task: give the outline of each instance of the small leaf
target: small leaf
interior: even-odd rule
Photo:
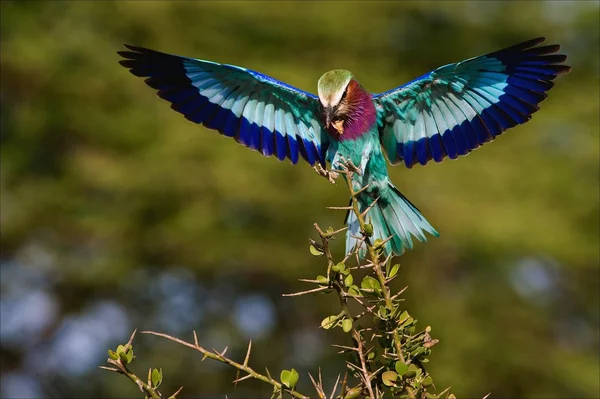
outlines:
[[[367,358],[369,360],[375,359],[374,358],[376,354],[374,350],[372,350],[372,351],[368,353]]]
[[[280,375],[280,380],[282,383],[284,385],[288,387],[289,387],[289,383],[290,373],[292,373],[288,370],[283,370]]]
[[[322,256],[324,253],[321,249],[317,248],[314,244],[311,244],[309,249],[311,254],[315,256]]]
[[[431,330],[431,326],[427,326],[425,330],[427,333],[430,333],[432,329]]]
[[[348,289],[348,293],[355,296],[360,296],[360,292],[358,286],[354,285],[353,285]]]
[[[388,312],[387,308],[382,305],[380,305],[379,308],[379,315],[382,319],[386,319],[388,315]]]
[[[350,274],[348,274],[344,280],[344,283],[346,287],[348,287],[352,286],[353,282],[353,276]]]
[[[367,237],[371,237],[373,234],[373,226],[371,223],[367,223],[366,225],[365,223],[364,230],[365,234]]]
[[[355,387],[351,389],[347,391],[347,392],[343,399],[357,399],[362,396],[362,387]]]
[[[424,378],[422,382],[422,386],[424,387],[428,387],[432,385],[433,383],[433,381],[431,377],[429,376],[425,378]]]
[[[118,360],[119,358],[118,354],[115,352],[111,350],[108,350],[108,354],[110,358],[114,360]]]
[[[332,266],[332,270],[339,273],[340,272],[344,269],[345,265],[343,263],[339,263],[337,264]]]
[[[117,348],[116,352],[119,356],[120,353],[125,353],[125,347],[123,345],[119,345]]]
[[[413,364],[412,364],[408,366],[408,370],[403,373],[403,377],[410,378],[416,377],[418,368]]]
[[[381,289],[381,287],[378,281],[374,278],[370,276],[366,276],[362,281],[360,286],[364,289],[369,289],[374,290],[376,291]]]
[[[393,277],[398,273],[400,266],[399,264],[395,264],[392,268],[388,276],[388,278],[392,278]]]
[[[347,318],[342,321],[342,327],[343,331],[347,333],[348,332],[352,329],[352,320],[348,318]]]
[[[403,311],[399,317],[398,319],[398,323],[401,324],[403,323],[410,317],[407,311]]]
[[[122,351],[118,352],[117,352],[119,357],[123,363],[128,364],[128,358],[126,353]]]
[[[154,370],[153,368],[151,375],[152,385],[154,388],[158,388],[161,384],[163,379],[162,368],[160,370],[155,368]]]
[[[134,354],[133,349],[130,348],[127,352],[126,354],[127,362],[128,364],[132,362],[134,358]]]
[[[328,285],[329,283],[329,279],[327,279],[327,277],[320,275],[315,279],[317,280],[319,284]]]
[[[396,372],[400,375],[404,375],[404,374],[408,369],[408,365],[401,361],[397,361],[395,365],[395,368]]]
[[[411,353],[412,357],[417,357],[422,354],[426,351],[426,348],[424,347],[418,347],[418,348],[412,351]]]
[[[398,379],[398,375],[396,372],[392,371],[387,371],[382,374],[382,380],[385,386],[393,386],[395,381]]]
[[[295,389],[299,379],[299,375],[297,371],[296,370],[292,368],[290,372],[289,379],[288,378],[289,386],[291,389]]]
[[[335,325],[337,321],[337,316],[329,316],[324,319],[323,319],[321,323],[321,327],[325,329],[329,329],[335,326]]]

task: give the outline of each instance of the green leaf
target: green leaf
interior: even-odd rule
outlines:
[[[398,319],[398,323],[401,324],[403,323],[410,317],[407,311],[403,311],[399,317]]]
[[[354,285],[353,285],[349,287],[348,292],[350,294],[356,296],[360,296],[360,292],[358,286]]]
[[[123,345],[119,345],[117,348],[116,352],[118,356],[121,353],[125,353],[125,347]]]
[[[128,364],[132,362],[134,358],[134,354],[133,349],[130,348],[127,352],[126,354],[127,362]]]
[[[396,372],[400,375],[404,375],[404,374],[408,369],[408,365],[401,361],[397,361],[395,365],[395,368]]]
[[[388,278],[392,278],[393,277],[398,273],[400,266],[399,264],[395,264],[392,268],[388,276]]]
[[[428,387],[432,385],[433,383],[432,377],[428,376],[422,380],[422,386],[424,387]]]
[[[327,279],[327,277],[320,275],[315,279],[317,280],[319,284],[328,285],[329,283],[329,279]]]
[[[350,274],[348,274],[344,280],[344,283],[346,287],[348,287],[352,286],[353,282],[353,276]]]
[[[369,360],[370,360],[374,359],[376,355],[375,350],[372,350],[372,351],[368,353],[367,358]]]
[[[321,327],[325,329],[329,329],[333,327],[337,324],[337,316],[329,316],[324,319],[323,319],[321,323]]]
[[[408,378],[412,378],[416,376],[417,374],[417,370],[420,371],[414,364],[410,364],[412,365],[409,365],[407,371],[406,370],[403,374],[403,377]]]
[[[382,380],[385,386],[393,386],[395,381],[398,379],[398,375],[396,372],[392,371],[387,371],[382,374]]]
[[[291,388],[294,389],[295,389],[299,379],[299,375],[297,371],[296,370],[292,368],[290,373],[289,382]]]
[[[381,289],[380,283],[374,278],[370,276],[366,276],[362,281],[360,286],[364,289],[370,289],[376,291],[377,291]]]
[[[280,375],[280,380],[282,384],[288,387],[289,387],[289,381],[290,373],[292,373],[288,370],[283,370]]]
[[[158,388],[161,384],[163,379],[162,368],[160,370],[156,368],[152,370],[151,377],[152,385],[154,388]]]
[[[367,237],[371,237],[373,234],[373,225],[370,223],[366,223],[364,227],[364,231]]]
[[[347,318],[342,321],[342,327],[343,331],[347,333],[348,332],[352,329],[352,320],[348,318]]]
[[[379,315],[382,319],[386,319],[388,315],[388,311],[386,307],[382,305],[380,305],[379,308]]]
[[[317,248],[314,244],[311,244],[309,248],[311,254],[315,256],[320,256],[324,255],[324,253],[321,249]]]
[[[118,360],[119,358],[118,354],[115,352],[111,350],[108,350],[108,354],[110,358],[114,360]]]
[[[299,379],[299,375],[296,370],[292,368],[291,370],[284,370],[281,372],[280,379],[282,383],[283,384],[287,387],[291,389],[294,389]]]
[[[344,269],[345,265],[343,263],[339,263],[337,264],[332,266],[332,270],[339,273],[340,271]]]
[[[129,363],[127,355],[124,351],[117,351],[118,355],[122,362],[125,362],[123,363],[127,364]]]
[[[343,399],[357,399],[362,396],[362,387],[356,387],[347,391],[347,392]]]

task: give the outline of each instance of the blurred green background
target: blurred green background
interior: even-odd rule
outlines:
[[[348,339],[317,328],[321,319],[338,309],[334,296],[281,297],[281,293],[307,288],[296,280],[323,273],[323,261],[309,255],[307,237],[315,237],[311,224],[340,227],[344,216],[324,208],[347,203],[347,191],[320,178],[305,164],[294,165],[265,157],[184,119],[117,63],[123,43],[251,68],[313,93],[323,71],[346,67],[372,92],[385,91],[441,65],[493,51],[540,35],[562,45],[573,72],[561,78],[530,123],[516,128],[467,157],[408,170],[401,165],[390,170],[393,181],[442,234],[403,256],[399,288],[407,283],[407,308],[439,340],[428,367],[440,389],[450,385],[459,398],[499,397],[599,398],[599,5],[598,1],[476,2],[82,2],[1,2],[1,317],[1,393],[3,397],[142,397],[136,387],[124,378],[96,369],[106,358],[106,350],[126,341],[133,328],[158,330],[189,339],[194,328],[207,348],[229,346],[231,356],[243,358],[248,338],[254,339],[252,366],[274,371],[293,367],[301,372],[300,390],[309,391],[306,374],[321,367],[328,384],[345,366],[330,344]],[[184,385],[182,397],[264,397],[271,394],[268,386],[253,382],[231,385],[236,372],[155,337],[137,336],[134,370],[143,375],[148,367],[163,367],[166,394]],[[335,253],[343,255],[341,239]]]

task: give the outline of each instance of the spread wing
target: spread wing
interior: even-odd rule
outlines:
[[[572,68],[561,64],[567,57],[556,53],[560,45],[539,46],[546,38],[538,38],[492,53],[441,67],[391,91],[374,95],[378,118],[378,126],[381,143],[391,163],[396,164],[402,160],[409,169],[418,162],[424,165],[432,159],[439,163],[447,156],[454,159],[461,155],[465,155],[514,126],[527,122],[539,108],[538,104],[546,98],[546,92],[553,87],[553,81],[559,74],[568,72]]]
[[[238,142],[267,156],[275,155],[279,160],[290,159],[293,164],[297,163],[299,155],[312,165],[317,161],[324,165],[328,136],[319,119],[319,102],[317,97],[259,73],[240,67],[166,54],[152,50],[126,45],[129,50],[118,52],[124,59],[119,62],[136,76],[147,77],[146,84],[158,91],[158,96],[170,102],[171,108],[185,116],[188,120],[218,131],[225,136],[232,137]]]

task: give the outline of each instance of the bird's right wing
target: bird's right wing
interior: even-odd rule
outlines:
[[[570,71],[570,67],[561,64],[566,60],[566,55],[554,54],[560,49],[558,45],[537,46],[546,40],[538,38],[490,54],[443,66],[400,87],[373,97],[377,109],[380,140],[390,162],[394,164],[404,160],[405,165],[410,168],[417,162],[424,165],[431,160],[440,162],[447,156],[453,159],[466,154],[501,134],[507,129],[528,121],[533,113],[539,109],[538,104],[546,98],[546,91],[550,90],[557,75]]]
[[[136,76],[147,77],[146,84],[158,91],[158,96],[170,102],[171,108],[184,115],[188,120],[218,131],[225,136],[232,137],[238,142],[267,156],[275,155],[280,161],[289,158],[294,165],[301,156],[312,165],[318,162],[325,166],[325,154],[329,144],[327,134],[320,121],[319,112],[320,105],[317,97],[262,74],[240,67],[166,54],[152,50],[126,45],[129,50],[118,52],[124,59],[119,62]]]

